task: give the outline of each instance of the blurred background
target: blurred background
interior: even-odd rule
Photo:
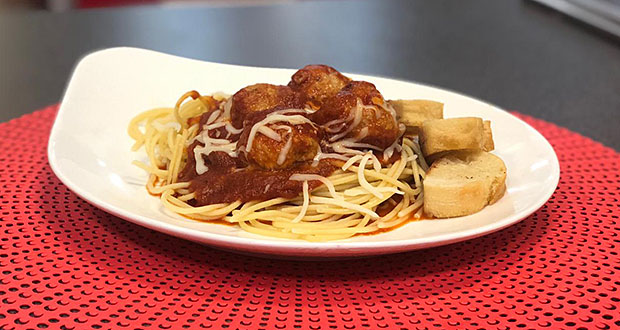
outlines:
[[[0,8],[23,9],[45,9],[55,11],[59,11],[75,9],[82,9],[127,6],[148,5],[169,5],[167,6],[181,5],[202,4],[223,6],[221,5],[252,5],[278,2],[297,1],[305,1],[303,0],[0,0]]]
[[[345,72],[364,73],[418,82],[453,90],[487,101],[509,110],[514,110],[559,124],[620,150],[620,0],[471,0],[463,1],[439,0],[124,0],[0,0],[0,121],[5,121],[60,101],[73,67],[85,54],[105,48],[124,46],[144,48],[207,61],[256,66],[298,68],[311,63],[325,63]]]

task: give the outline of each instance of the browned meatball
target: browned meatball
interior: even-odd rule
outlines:
[[[373,84],[362,81],[352,81],[334,96],[326,100],[323,106],[311,116],[313,121],[323,126],[331,140],[343,138],[359,138],[358,142],[371,144],[382,149],[389,147],[399,136],[399,126],[380,93]],[[355,125],[356,111],[361,111],[360,122],[351,129],[351,125]]]
[[[288,85],[295,90],[303,94],[313,108],[318,109],[327,98],[331,97],[340,91],[351,80],[333,68],[325,65],[308,65],[297,71],[292,77]]]
[[[256,132],[251,143],[250,151],[246,151],[249,138],[251,135],[253,125],[266,117],[264,114],[263,116],[251,116],[251,121],[246,121],[243,132],[237,145],[237,150],[239,154],[244,156],[247,162],[265,169],[279,169],[288,168],[299,162],[303,162],[312,160],[318,151],[320,139],[320,132],[318,127],[310,123],[297,123],[293,124],[286,122],[275,122],[265,125],[279,136],[279,141],[260,132]],[[287,114],[289,115],[306,116],[298,113]]]
[[[232,96],[231,113],[231,120],[234,127],[243,128],[243,122],[249,114],[265,110],[277,108],[303,108],[305,103],[299,93],[287,86],[279,86],[268,84],[255,84],[244,88],[240,90]]]

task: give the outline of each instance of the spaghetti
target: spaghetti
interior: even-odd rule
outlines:
[[[243,129],[231,124],[231,96],[220,94],[205,97],[194,91],[183,94],[174,108],[157,108],[139,114],[129,123],[128,132],[135,142],[131,150],[145,149],[148,161],[132,162],[150,174],[146,186],[150,194],[160,196],[162,204],[170,211],[192,219],[203,221],[218,220],[237,225],[246,232],[273,237],[319,241],[342,239],[357,235],[384,231],[421,216],[423,199],[422,182],[428,167],[422,156],[416,137],[403,135],[405,130],[401,127],[398,139],[383,149],[362,141],[363,129],[358,130],[356,139],[351,137],[355,130],[350,123],[361,122],[360,115],[353,116],[348,125],[342,125],[349,117],[340,122],[333,121],[328,127],[334,131],[331,140],[318,146],[311,156],[303,166],[282,167],[293,151],[290,145],[300,142],[293,133],[300,130],[299,125],[314,128],[315,123],[308,118],[317,110],[306,108],[289,108],[273,111],[251,125],[246,121]],[[263,169],[254,176],[269,175],[270,171],[280,175],[278,180],[269,178],[261,188],[266,196],[279,184],[294,187],[298,193],[248,201],[242,193],[237,200],[221,200],[211,203],[199,203],[201,191],[195,182],[217,170],[207,160],[212,152],[235,160],[241,155],[258,147],[258,137],[278,142],[281,147],[276,156],[275,169]],[[253,168],[251,164],[243,168],[233,167],[225,171],[230,175]],[[244,140],[242,130],[253,134]]]

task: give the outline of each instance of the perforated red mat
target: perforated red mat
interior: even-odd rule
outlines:
[[[558,153],[562,171],[559,187],[549,202],[529,218],[503,231],[463,243],[409,253],[358,260],[317,262],[267,260],[226,253],[149,230],[114,217],[84,202],[62,185],[49,168],[46,156],[47,139],[57,108],[51,107],[0,126],[0,182],[2,186],[0,205],[0,329],[222,329],[415,329],[419,328],[550,329],[620,329],[620,259],[618,255],[620,203],[620,155],[614,151],[568,130],[528,117],[520,116],[544,134]]]

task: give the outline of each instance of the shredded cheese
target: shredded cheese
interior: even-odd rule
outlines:
[[[219,128],[224,126],[227,124],[224,122],[215,122],[217,123],[208,124],[203,126],[203,131],[205,130],[209,130]]]
[[[346,161],[350,158],[347,156],[335,153],[322,153],[321,157],[319,158],[324,159],[336,159],[344,161]]]
[[[278,122],[286,122],[292,125],[305,124],[315,125],[312,121],[305,117],[301,115],[285,115],[285,113],[298,112],[307,112],[303,109],[284,109],[286,110],[281,110],[271,113],[264,119],[258,122],[252,126],[245,149],[246,153],[247,152],[251,151],[252,145],[256,135],[261,127],[263,127],[268,124]]]
[[[342,196],[338,195],[336,192],[334,184],[328,179],[322,176],[315,174],[294,174],[288,179],[294,181],[303,181],[305,182],[314,180],[319,181],[325,185],[333,198],[338,199],[343,199]]]
[[[195,165],[196,173],[199,175],[206,173],[209,169],[204,160],[202,157],[202,150],[201,150],[197,147],[195,148],[194,149],[194,155],[196,162],[196,167]]]
[[[395,151],[396,151],[400,152],[402,149],[401,145],[397,142],[399,142],[399,139],[397,139],[394,143],[383,151],[383,160],[386,161],[390,159],[393,155]]]
[[[229,134],[236,135],[234,134],[239,134],[244,130],[242,129],[237,129],[230,123],[226,123],[225,127]]]
[[[302,185],[303,197],[303,202],[302,207],[299,214],[292,220],[293,224],[301,221],[307,212],[309,205],[310,199],[308,182],[304,181]]]
[[[224,120],[224,119],[220,117],[221,111],[216,109],[209,117],[201,132],[188,142],[191,144],[196,141],[202,144],[202,146],[198,145],[193,149],[196,173],[200,175],[208,171],[209,169],[205,162],[203,155],[208,156],[211,152],[221,151],[226,153],[232,157],[237,157],[236,146],[236,142],[232,142],[227,139],[223,139],[219,138],[221,134],[220,131],[215,131],[216,139],[209,136],[210,130],[226,126],[228,123],[224,121],[216,121],[217,119]]]
[[[330,144],[330,147],[336,152],[342,154],[354,154],[363,155],[364,153],[363,151],[352,149],[350,148],[361,148],[377,150],[381,150],[380,148],[370,144],[357,142],[351,139],[345,139]]]
[[[212,123],[220,116],[221,112],[220,110],[216,110],[211,114],[207,120],[206,125],[207,123],[207,125]]]
[[[350,159],[348,156],[337,153],[323,153],[321,150],[320,146],[319,146],[316,154],[313,160],[312,166],[315,167],[319,164],[320,160],[325,159],[336,159],[341,160],[346,162]]]
[[[367,137],[369,132],[369,128],[367,127],[365,127],[361,129],[358,134],[355,138],[356,141],[360,141]]]
[[[361,160],[362,156],[361,155],[357,155],[352,157],[342,166],[342,170],[345,171],[350,167],[360,160]]]
[[[281,140],[281,138],[279,134],[269,127],[267,126],[262,126],[258,128],[257,132],[262,134],[266,136],[271,139],[276,140],[274,141],[280,142]]]
[[[385,110],[389,113],[390,113],[394,121],[396,122],[397,113],[396,112],[392,105],[387,102],[383,101],[383,103],[379,105],[379,106]]]
[[[354,120],[357,111],[350,111],[347,117],[345,118],[341,118],[333,120],[328,122],[324,125],[325,129],[328,133],[337,133],[341,131],[346,126],[347,122]],[[335,125],[338,127],[334,128],[330,127]]]
[[[321,149],[320,145],[318,146],[317,147],[317,151],[313,159],[312,166],[314,167],[318,166],[319,162],[321,159],[322,152]]]
[[[360,124],[363,117],[363,114],[364,106],[360,99],[358,97],[356,108],[349,110],[354,113],[353,121],[347,128],[346,130],[336,135],[332,136],[329,140],[331,142],[336,141],[344,137],[354,129]]]
[[[399,141],[406,129],[406,126],[400,122],[399,127],[399,135],[397,139],[387,148],[383,151],[383,160],[386,161],[391,158],[395,151],[401,152],[402,151],[402,147]]]
[[[282,165],[283,164],[290,149],[292,145],[293,138],[291,134],[289,134],[289,137],[285,145],[280,151],[279,155],[278,156],[277,163],[278,165]]]

